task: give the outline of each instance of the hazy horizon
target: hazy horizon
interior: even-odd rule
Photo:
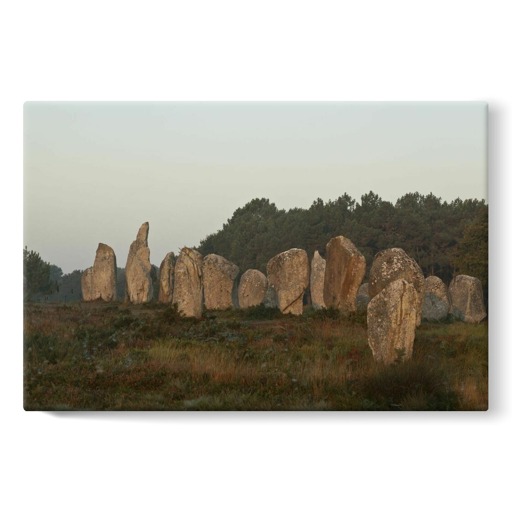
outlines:
[[[129,247],[143,221],[150,223],[149,242],[152,263],[158,266],[166,253],[187,246],[195,246],[208,235],[219,230],[235,210],[255,198],[266,197],[280,209],[307,208],[319,197],[326,202],[346,193],[359,202],[362,195],[371,190],[392,203],[408,192],[431,193],[449,202],[457,198],[487,200],[486,139],[486,103],[340,103],[336,102],[272,103],[139,103],[73,103],[27,102],[24,109],[24,244],[67,273],[92,266],[99,241],[114,248],[118,266],[124,268]]]

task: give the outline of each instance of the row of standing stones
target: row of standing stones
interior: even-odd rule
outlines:
[[[183,248],[177,258],[172,252],[166,254],[160,266],[158,301],[174,304],[183,316],[201,318],[204,309],[210,310],[243,309],[263,304],[268,307],[278,307],[283,314],[302,315],[304,295],[309,286],[312,306],[317,309],[332,308],[345,312],[367,311],[368,341],[375,360],[387,364],[393,363],[398,357],[404,360],[411,358],[416,328],[423,320],[442,320],[450,314],[465,322],[478,323],[486,317],[481,282],[476,278],[460,274],[454,278],[448,287],[436,276],[424,277],[419,265],[400,248],[392,248],[379,252],[374,258],[367,283],[361,284],[366,271],[366,260],[349,239],[339,235],[327,243],[325,260],[316,250],[310,265],[306,251],[294,248],[276,255],[267,263],[267,275],[255,269],[249,269],[237,280],[239,269],[237,265],[218,255],[211,254],[204,257],[195,249]],[[150,257],[148,242],[149,225],[146,221],[140,228],[135,241],[131,244],[125,269],[126,277],[126,300],[134,304],[149,302],[153,296]],[[82,276],[82,293],[84,301],[102,300],[107,302],[116,300],[116,259],[114,251],[107,245],[99,243],[93,267],[87,269]]]

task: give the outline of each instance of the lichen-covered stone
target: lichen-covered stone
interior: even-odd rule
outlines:
[[[255,269],[248,269],[241,277],[238,289],[238,300],[240,309],[244,309],[262,304],[264,300],[268,285],[266,276],[261,272]]]
[[[356,309],[356,295],[363,279],[366,269],[366,262],[364,257],[350,240],[342,236],[338,236],[330,240],[326,247],[326,265],[324,283],[324,302],[326,307],[330,308],[334,308],[344,312],[354,312]]]
[[[267,276],[270,293],[274,290],[277,298],[277,305],[282,313],[298,315],[302,314],[303,310],[303,297],[309,283],[309,263],[306,251],[300,249],[294,248],[274,256],[267,264]]]
[[[448,288],[438,276],[430,276],[425,279],[425,287],[422,308],[422,318],[428,321],[438,321],[447,318],[450,308],[450,302]]]
[[[175,256],[173,252],[168,252],[165,256],[161,263],[159,271],[159,291],[158,298],[159,302],[166,303],[172,302],[173,289],[174,285],[174,276]]]
[[[108,302],[115,301],[117,297],[116,286],[116,275],[117,271],[116,258],[115,254],[112,248],[105,244],[99,242],[93,267],[87,269],[82,276],[82,295],[84,301],[102,300]]]
[[[325,259],[321,257],[318,251],[315,251],[311,262],[310,283],[311,301],[313,309],[320,309],[325,308],[324,295],[324,283],[326,263]]]
[[[417,307],[416,292],[413,285],[403,279],[399,279],[390,283],[369,301],[367,314],[368,334],[368,342],[375,360],[380,363],[391,364],[398,360],[407,360],[412,356],[416,325]]]
[[[393,248],[380,251],[374,258],[369,277],[369,295],[371,300],[390,283],[399,279],[404,279],[415,287],[416,294],[416,312],[417,316],[416,321],[417,326],[421,324],[422,307],[425,283],[425,279],[422,271],[418,264],[401,248]]]
[[[449,288],[451,303],[450,313],[455,317],[469,323],[477,323],[483,320],[487,315],[484,303],[482,286],[479,279],[466,275],[458,275],[452,279]]]
[[[225,310],[231,308],[236,307],[238,300],[237,296],[236,279],[239,273],[239,267],[221,256],[214,254],[209,254],[203,260],[203,266],[202,270],[203,274],[204,304],[207,310]]]
[[[186,247],[181,250],[176,262],[174,272],[174,286],[172,303],[177,305],[177,308],[182,316],[189,317],[201,318],[203,309],[203,289],[202,270],[203,256],[197,251]]]
[[[140,227],[135,241],[130,246],[125,270],[126,282],[126,296],[128,301],[134,304],[139,304],[149,302],[153,297],[153,288],[151,275],[150,252],[148,245],[149,222],[145,222]]]

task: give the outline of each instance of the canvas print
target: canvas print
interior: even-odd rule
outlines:
[[[488,409],[488,305],[487,104],[476,102],[27,102],[24,106],[24,410],[309,411],[479,411]]]

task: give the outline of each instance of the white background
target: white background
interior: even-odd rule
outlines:
[[[510,362],[506,290],[511,290],[508,262],[507,224],[510,218],[510,121],[512,84],[510,78],[510,18],[505,2],[492,1],[280,2],[206,2],[59,2],[5,2],[0,13],[1,127],[2,285],[1,289],[2,349],[0,353],[2,419],[0,457],[0,503],[2,510],[339,510],[510,510],[512,499],[509,489],[511,445]],[[223,413],[93,413],[61,414],[22,411],[22,103],[27,100],[477,100],[490,102],[489,195],[491,218],[490,303],[490,410],[485,413]]]

